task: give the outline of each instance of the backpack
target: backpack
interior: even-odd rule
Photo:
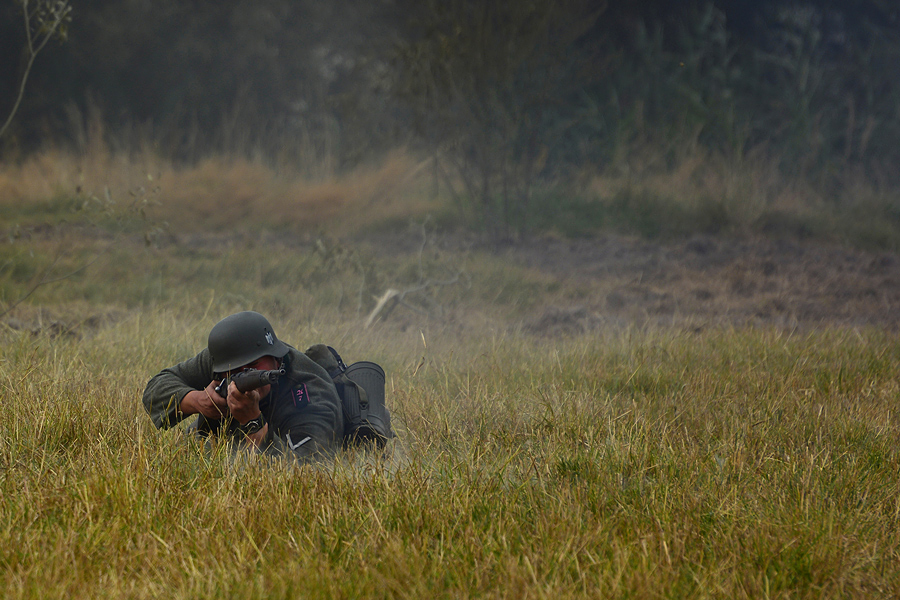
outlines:
[[[380,447],[389,439],[395,437],[390,425],[390,413],[385,404],[385,372],[378,364],[368,361],[356,362],[347,367],[335,349],[324,344],[316,344],[306,350],[305,354],[326,370],[333,381],[342,405],[344,421],[344,442],[352,445],[367,442],[373,442]]]

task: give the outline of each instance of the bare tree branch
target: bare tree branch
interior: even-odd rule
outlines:
[[[39,0],[35,3],[33,11],[29,12],[29,0],[21,0],[26,40],[27,60],[15,101],[11,110],[0,130],[0,139],[5,134],[20,106],[23,98],[27,81],[34,62],[38,54],[46,45],[50,39],[59,33],[62,25],[70,19],[71,9],[68,0]],[[44,18],[45,13],[49,16],[49,21]],[[31,28],[36,28],[33,36]]]

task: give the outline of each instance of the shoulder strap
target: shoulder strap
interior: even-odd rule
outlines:
[[[363,387],[356,382],[352,380],[343,373],[334,378],[334,379],[346,386],[351,386],[356,388],[359,398],[359,402],[362,413],[364,417],[367,412],[369,403],[366,391]]]

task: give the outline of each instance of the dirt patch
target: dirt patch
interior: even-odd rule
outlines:
[[[369,246],[364,252],[393,257],[428,254],[427,258],[452,267],[464,264],[469,256],[488,256],[537,275],[536,288],[523,287],[522,294],[534,294],[516,307],[516,322],[508,324],[541,335],[558,335],[646,324],[700,329],[710,326],[756,326],[786,328],[802,328],[832,325],[900,330],[900,255],[887,252],[868,252],[834,244],[788,239],[698,237],[674,242],[658,242],[618,235],[576,240],[533,238],[500,245],[484,243],[471,235],[432,235],[425,238],[420,230],[412,229],[401,234],[386,234],[329,242],[351,248]],[[56,336],[87,335],[114,316],[94,307],[71,314],[30,313],[23,305],[0,323],[12,329],[49,333]],[[318,236],[310,235],[266,234],[265,243],[303,256],[316,251]],[[221,236],[207,235],[172,235],[160,243],[166,248],[214,247]],[[238,233],[229,237],[228,244],[252,244],[259,236]],[[496,304],[501,311],[511,302],[508,298]],[[477,294],[488,299],[495,296],[480,289]],[[142,238],[130,242],[143,249]],[[450,321],[447,312],[440,313],[441,320]],[[403,311],[395,311],[392,320],[398,320]],[[457,307],[462,315],[470,307]],[[510,283],[497,281],[498,289]],[[410,320],[420,313],[408,312]]]
[[[720,324],[801,327],[828,324],[851,326],[875,326],[897,331],[900,320],[900,259],[893,253],[870,253],[835,245],[787,240],[697,238],[675,243],[656,243],[626,237],[613,236],[592,240],[534,240],[512,244],[499,251],[507,261],[553,275],[561,284],[578,285],[588,293],[570,305],[557,302],[538,311],[525,326],[534,332],[553,334],[563,331],[583,331],[610,322],[675,324],[697,327]]]

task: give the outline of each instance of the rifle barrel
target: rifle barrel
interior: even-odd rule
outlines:
[[[275,370],[252,370],[239,372],[230,377],[224,379],[216,389],[216,392],[223,397],[227,397],[228,382],[233,381],[240,392],[244,393],[277,382],[278,377],[285,374],[285,369],[277,369]]]

